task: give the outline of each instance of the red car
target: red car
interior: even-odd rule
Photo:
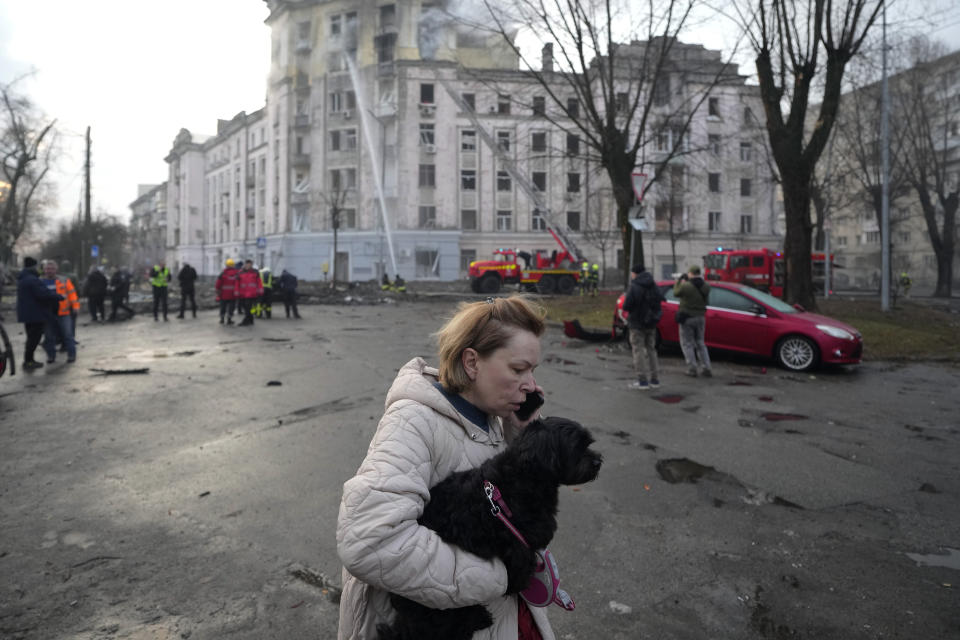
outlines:
[[[862,336],[854,327],[825,316],[804,311],[766,293],[745,285],[727,282],[711,282],[706,315],[705,342],[709,348],[749,354],[775,359],[785,368],[797,371],[809,370],[821,363],[838,364],[856,364],[861,362],[862,348]],[[679,304],[673,293],[673,281],[658,283],[667,301],[662,305],[663,315],[657,326],[659,342],[679,343],[679,328],[674,319]],[[625,329],[626,312],[621,311],[625,295],[618,298],[614,319],[614,332]]]

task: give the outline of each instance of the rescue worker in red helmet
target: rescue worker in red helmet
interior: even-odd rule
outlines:
[[[261,279],[257,270],[253,268],[253,261],[249,259],[244,262],[243,267],[237,275],[237,296],[239,303],[239,310],[244,314],[244,318],[239,326],[250,326],[254,324],[254,320],[252,312],[252,308],[254,304],[263,294],[263,288]]]

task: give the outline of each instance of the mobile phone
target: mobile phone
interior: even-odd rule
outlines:
[[[544,404],[544,398],[539,392],[531,392],[526,394],[526,398],[517,411],[515,411],[515,415],[521,420],[527,420],[538,408]]]

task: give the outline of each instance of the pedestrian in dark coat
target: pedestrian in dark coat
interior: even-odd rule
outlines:
[[[129,290],[131,281],[131,275],[126,269],[115,267],[110,280],[111,296],[111,314],[109,318],[110,321],[116,321],[118,308],[127,312],[129,318],[132,318],[135,314],[134,310],[125,303],[129,294]]]
[[[87,298],[89,311],[94,322],[98,321],[102,322],[106,320],[105,307],[105,299],[108,287],[108,283],[107,279],[101,271],[95,266],[91,266],[89,273],[83,286],[83,293]]]
[[[187,263],[185,263],[178,274],[178,279],[181,292],[180,306],[178,318],[183,320],[185,312],[186,302],[189,297],[193,317],[196,318],[197,307],[195,299],[195,282],[198,277],[196,270]]]
[[[627,320],[637,381],[631,386],[641,390],[659,387],[659,366],[656,345],[657,324],[662,315],[661,304],[664,298],[652,276],[642,265],[638,264],[631,268],[632,279],[623,304],[623,310],[629,313]]]
[[[296,291],[298,283],[297,277],[284,269],[281,274],[279,281],[279,285],[282,293],[287,318],[290,318],[292,309],[293,317],[297,319],[300,318],[297,307],[296,298]]]
[[[56,321],[55,310],[63,297],[50,290],[41,282],[37,268],[37,260],[28,256],[24,260],[24,268],[17,277],[17,320],[24,324],[26,337],[24,356],[23,369],[27,371],[39,368],[44,364],[34,361],[34,353],[43,336],[45,326]]]

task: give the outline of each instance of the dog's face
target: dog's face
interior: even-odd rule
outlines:
[[[589,448],[594,441],[588,430],[576,422],[565,418],[551,417],[535,421],[526,427],[514,443],[520,450],[520,459],[524,467],[548,473],[561,484],[568,485],[582,484],[594,480],[598,475],[602,462],[602,455]]]

